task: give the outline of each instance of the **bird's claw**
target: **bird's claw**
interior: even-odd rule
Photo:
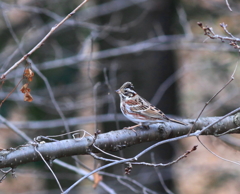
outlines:
[[[151,129],[150,128],[149,125],[142,125],[142,129],[143,128],[147,130]]]

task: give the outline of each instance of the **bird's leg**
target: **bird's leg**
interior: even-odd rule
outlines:
[[[133,129],[139,126],[142,126],[142,124],[138,124],[130,127],[126,127],[123,129],[128,129],[134,131],[135,132],[137,132]]]

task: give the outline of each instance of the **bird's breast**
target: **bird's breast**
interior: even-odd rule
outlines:
[[[142,123],[145,119],[145,117],[139,113],[137,112],[135,112],[130,109],[131,107],[132,106],[128,106],[126,103],[122,103],[121,106],[121,110],[125,117],[132,121],[133,122],[139,124],[137,123]]]

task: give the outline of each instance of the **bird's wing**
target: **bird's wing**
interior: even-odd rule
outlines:
[[[165,114],[159,109],[152,105],[147,101],[144,99],[139,99],[141,103],[140,102],[138,106],[133,106],[129,109],[131,109],[131,111],[136,112],[139,114],[140,114],[146,117],[151,117],[155,119],[169,120],[169,118],[165,116]]]

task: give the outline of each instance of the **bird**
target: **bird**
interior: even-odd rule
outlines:
[[[116,89],[116,93],[118,93],[120,97],[120,107],[121,111],[126,118],[137,124],[137,125],[132,126],[130,127],[126,127],[126,129],[131,129],[135,131],[134,128],[140,126],[142,126],[149,129],[149,125],[165,121],[168,121],[176,123],[183,125],[187,125],[187,124],[177,120],[168,117],[159,109],[153,105],[145,99],[138,95],[134,88],[133,84],[130,82],[125,82],[117,91]]]

